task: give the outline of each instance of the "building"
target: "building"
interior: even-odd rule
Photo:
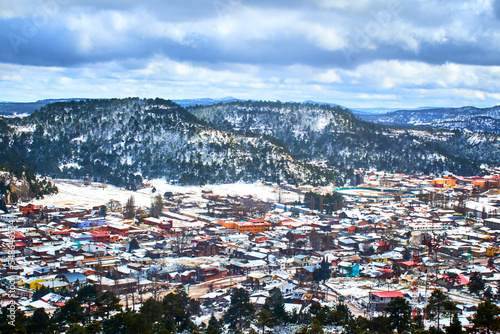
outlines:
[[[403,292],[398,291],[370,291],[369,294],[369,302],[368,309],[372,311],[376,311],[380,312],[384,311],[386,306],[390,302],[394,299],[399,297],[404,298]]]

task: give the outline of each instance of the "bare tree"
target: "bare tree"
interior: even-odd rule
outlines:
[[[185,249],[190,243],[192,238],[192,234],[188,232],[185,228],[176,228],[172,229],[175,234],[172,245],[172,251],[176,253],[178,257],[180,257]]]
[[[309,240],[311,248],[315,251],[320,250],[320,249],[322,245],[321,235],[315,230],[312,230],[309,235]]]
[[[110,200],[106,205],[109,211],[114,212],[119,211],[117,210],[121,209],[121,204],[120,202],[113,199],[110,199]]]

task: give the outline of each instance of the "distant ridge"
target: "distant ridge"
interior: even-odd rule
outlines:
[[[333,103],[323,102],[319,102],[311,100],[306,100],[301,103],[308,104],[313,104],[324,105],[328,105],[334,107],[340,107],[345,109],[349,109],[341,105]]]
[[[470,106],[466,106],[458,108],[424,108],[408,109],[391,111],[384,113],[357,113],[357,116],[366,121],[387,125],[391,125],[407,127],[421,127],[482,133],[493,133],[500,134],[500,106],[496,106],[487,108],[478,108]]]
[[[228,103],[232,102],[243,101],[243,100],[228,96],[223,98],[218,99],[206,98],[182,99],[177,99],[171,100],[174,102],[178,104],[183,107],[189,107],[198,105],[202,106],[206,106],[215,104],[220,103]]]

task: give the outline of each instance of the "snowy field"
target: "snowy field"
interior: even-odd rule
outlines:
[[[31,201],[34,205],[49,206],[68,206],[86,208],[106,204],[111,198],[124,204],[130,196],[134,196],[136,205],[146,207],[150,205],[152,197],[158,194],[162,195],[167,191],[177,194],[182,194],[190,197],[183,202],[206,202],[201,198],[202,190],[211,190],[214,194],[223,195],[250,195],[265,201],[278,201],[279,196],[277,187],[273,186],[266,186],[262,184],[247,184],[241,183],[217,185],[209,185],[201,187],[195,186],[182,186],[172,185],[163,180],[158,179],[146,181],[147,187],[137,191],[130,191],[110,185],[99,183],[92,183],[86,186],[83,181],[60,179],[56,179],[51,181],[55,183],[59,190],[58,194],[47,196],[44,199]],[[281,198],[283,202],[292,202],[300,199],[298,194],[286,191],[281,191]],[[156,187],[156,193],[152,192],[153,187]]]
[[[358,188],[360,189],[345,189],[337,191],[336,192],[341,194],[343,195],[352,196],[373,197],[385,197],[394,195],[394,193],[383,192],[378,190],[364,189]]]

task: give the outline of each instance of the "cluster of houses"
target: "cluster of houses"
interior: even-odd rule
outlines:
[[[176,210],[166,207],[159,216],[143,215],[126,221],[120,212],[104,212],[100,207],[89,209],[38,207],[29,204],[11,207],[10,213],[0,214],[0,233],[3,250],[0,254],[1,290],[2,304],[13,301],[26,310],[42,307],[50,310],[63,304],[80,285],[92,284],[120,295],[149,294],[153,296],[181,284],[193,296],[211,307],[227,305],[229,289],[237,284],[251,290],[251,300],[257,308],[263,304],[269,290],[277,287],[283,292],[288,312],[300,312],[313,301],[327,303],[345,300],[353,312],[362,315],[383,311],[386,304],[396,296],[411,299],[413,308],[422,309],[430,292],[437,287],[454,291],[465,312],[471,308],[471,299],[460,299],[473,273],[479,273],[486,284],[496,290],[500,282],[500,277],[494,261],[499,247],[500,219],[495,217],[500,205],[500,196],[493,191],[495,177],[467,179],[456,177],[433,178],[422,176],[390,175],[364,171],[360,177],[365,187],[390,187],[411,196],[345,196],[343,208],[331,215],[291,205],[268,203],[270,210],[263,214],[242,220],[235,217],[216,215],[217,203],[205,194],[198,207],[178,205]],[[209,286],[207,290],[196,289],[200,285]],[[488,186],[488,192],[479,186]]]

